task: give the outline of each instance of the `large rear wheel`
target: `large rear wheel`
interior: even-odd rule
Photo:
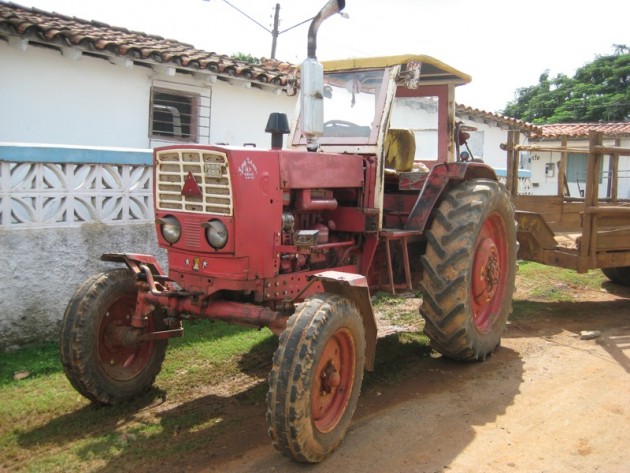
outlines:
[[[343,438],[352,418],[357,403],[362,381],[365,359],[365,339],[361,316],[354,304],[346,298],[332,294],[319,294],[302,303],[288,322],[285,330],[281,335],[278,348],[274,354],[273,365],[269,380],[269,391],[267,397],[269,433],[276,448],[285,455],[298,461],[313,463],[320,462],[336,448]]]
[[[434,212],[431,227],[426,233],[428,243],[426,251],[422,258],[423,271],[421,282],[423,301],[420,311],[426,322],[425,331],[435,349],[446,356],[460,360],[483,360],[498,346],[510,312],[515,279],[517,246],[514,212],[508,193],[499,183],[489,180],[473,180],[463,182],[448,191]]]
[[[73,386],[88,399],[101,404],[114,404],[132,399],[148,390],[160,371],[167,347],[167,340],[135,342],[129,337],[129,333],[136,330],[129,325],[136,306],[137,288],[133,273],[126,269],[114,269],[91,277],[76,291],[65,312],[62,324],[61,339],[61,359],[66,375]],[[157,311],[149,315],[147,331],[165,330],[162,313]]]

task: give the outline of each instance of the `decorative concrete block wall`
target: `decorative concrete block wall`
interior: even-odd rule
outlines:
[[[162,266],[166,267],[165,254],[157,245],[153,222],[151,154],[150,150],[129,150],[0,145],[0,351],[57,337],[65,308],[75,289],[91,275],[116,265],[100,261],[100,254],[108,252],[126,252],[156,254]]]

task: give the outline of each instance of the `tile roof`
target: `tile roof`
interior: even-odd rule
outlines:
[[[259,64],[253,64],[233,59],[228,56],[197,49],[192,45],[154,35],[109,25],[98,21],[91,21],[33,8],[27,8],[17,4],[0,0],[0,37],[6,34],[53,46],[76,48],[88,53],[115,56],[149,64],[169,66],[190,72],[201,72],[227,80],[239,79],[274,89],[283,89],[293,96],[299,86],[297,76],[297,65],[263,58]],[[587,137],[590,129],[602,131],[607,137],[630,136],[630,123],[557,124],[537,126],[527,122],[463,105],[457,103],[457,115],[477,121],[492,122],[500,126],[515,127],[537,139],[565,136],[576,138]]]
[[[619,137],[630,136],[630,122],[621,122],[617,123],[567,123],[543,125],[540,126],[542,132],[533,138],[537,139],[552,138],[559,138],[563,136],[570,138],[588,138],[590,131],[602,131],[605,137]]]
[[[456,112],[457,116],[468,118],[474,121],[491,122],[495,123],[500,126],[503,126],[507,128],[516,128],[525,133],[532,135],[540,134],[542,131],[540,127],[524,121],[490,112],[485,111],[460,104],[456,104]]]
[[[590,130],[603,132],[605,137],[621,137],[630,136],[630,122],[612,123],[569,123],[542,125],[536,125],[520,120],[485,111],[460,104],[456,104],[456,112],[458,116],[470,118],[472,120],[478,120],[496,122],[497,124],[519,129],[521,131],[529,134],[532,140],[536,140],[560,138],[563,136],[570,138],[588,138]]]
[[[265,85],[274,89],[283,88],[292,94],[295,90],[297,65],[264,58],[260,64],[252,64],[230,58],[229,56],[197,49],[192,45],[157,36],[113,26],[97,21],[89,21],[56,13],[47,12],[36,8],[27,8],[17,4],[0,0],[0,36],[7,34],[21,37],[30,41],[61,47],[77,48],[89,53],[126,58],[140,62],[158,64],[194,72],[198,71],[214,75],[227,80],[235,78]]]

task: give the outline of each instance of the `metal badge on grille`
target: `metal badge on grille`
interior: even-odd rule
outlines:
[[[222,177],[223,173],[223,165],[218,163],[208,163],[204,164],[204,170],[206,177],[214,178],[218,178]]]

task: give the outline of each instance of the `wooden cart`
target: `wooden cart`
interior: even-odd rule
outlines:
[[[515,205],[518,228],[517,236],[520,246],[518,258],[575,270],[581,274],[591,269],[600,268],[610,280],[630,286],[630,199],[619,197],[620,163],[620,156],[630,156],[630,149],[613,146],[603,146],[603,133],[592,131],[589,135],[588,148],[570,148],[565,141],[558,147],[519,145],[519,132],[509,132],[506,147],[508,158],[508,175],[506,184]],[[558,168],[557,195],[520,195],[518,187],[518,173],[520,153],[525,151],[553,153],[559,155]],[[588,155],[585,186],[578,196],[569,196],[567,181],[567,164],[570,153],[579,153]],[[606,171],[601,171],[605,160],[608,165]]]

